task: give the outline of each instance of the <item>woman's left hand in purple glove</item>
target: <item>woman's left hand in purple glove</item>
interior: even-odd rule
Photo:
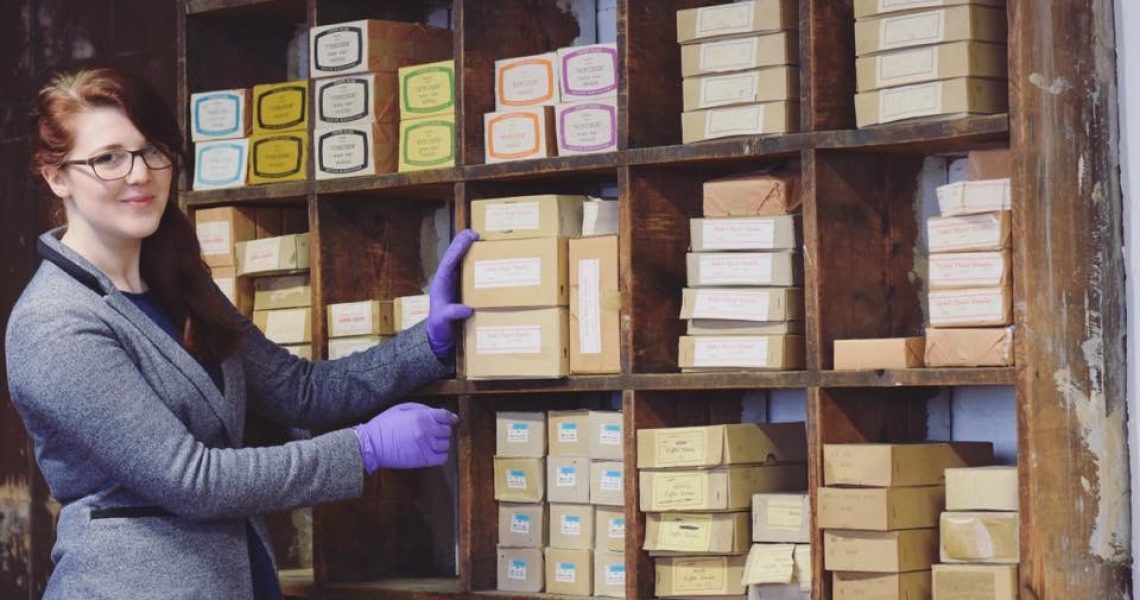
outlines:
[[[426,320],[426,329],[430,347],[435,355],[442,361],[449,358],[454,349],[455,323],[466,319],[474,312],[471,308],[458,302],[458,285],[460,278],[460,267],[462,260],[472,243],[478,239],[478,234],[468,229],[459,232],[450,244],[439,265],[429,289],[429,313]]]

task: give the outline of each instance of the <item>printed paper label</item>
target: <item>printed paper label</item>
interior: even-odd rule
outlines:
[[[485,226],[488,231],[499,232],[517,232],[538,230],[540,226],[540,203],[536,201],[526,201],[486,205],[485,210]]]
[[[574,563],[566,562],[556,562],[555,575],[555,582],[573,584],[576,580],[576,566]]]
[[[706,113],[705,138],[713,138],[737,135],[764,133],[765,104],[753,105],[715,110],[711,110]]]
[[[524,560],[518,559],[512,559],[509,563],[507,571],[507,578],[516,580],[525,581],[527,577],[527,564]]]
[[[876,58],[876,87],[885,87],[901,85],[916,82],[930,77],[938,73],[939,55],[937,47],[925,47],[916,49],[886,54]]]
[[[712,515],[669,515],[662,517],[658,538],[660,550],[682,552],[707,552],[711,549]]]
[[[723,557],[710,557],[706,558],[695,558],[675,559],[673,565],[674,582],[673,591],[680,594],[727,595],[727,559]]]
[[[570,466],[566,466],[558,468],[556,476],[556,487],[573,487],[577,485],[576,477],[577,473],[576,467]]]
[[[622,442],[622,425],[618,424],[603,424],[599,433],[599,443],[603,445],[620,445]]]
[[[617,470],[604,470],[601,479],[600,487],[603,491],[618,492],[622,492],[623,484],[622,472]]]
[[[996,286],[1004,282],[1007,262],[1004,253],[988,252],[969,253],[935,254],[929,255],[929,273],[931,284],[941,286],[953,285],[961,287],[973,287]]]
[[[931,252],[938,252],[960,250],[971,250],[994,249],[1002,246],[1002,222],[999,216],[994,214],[983,214],[946,218],[928,219],[928,247]]]
[[[748,69],[757,66],[755,60],[759,40],[754,37],[745,39],[734,39],[718,42],[710,42],[702,44],[699,51],[699,69],[704,72],[724,72]]]
[[[744,578],[745,583],[752,585],[765,584],[787,584],[793,581],[794,575],[794,561],[793,557],[794,545],[790,544],[754,544],[751,549],[747,560]]]
[[[616,134],[617,130],[616,105],[600,103],[582,103],[558,108],[559,146],[560,150],[571,154],[599,152],[616,149]]]
[[[1006,313],[1006,302],[1000,288],[999,289],[963,290],[931,291],[929,295],[931,325],[958,323],[966,321],[992,322],[1004,320]]]
[[[719,36],[749,32],[752,28],[754,17],[754,3],[736,3],[702,8],[697,11],[696,30],[698,37]]]
[[[887,50],[904,47],[937,43],[943,41],[944,35],[945,15],[944,11],[933,11],[916,14],[911,14],[895,17],[883,18],[880,22],[880,42],[878,50]]]
[[[996,180],[965,181],[938,187],[937,192],[939,207],[943,216],[952,216],[966,214],[1010,210],[1011,206],[1011,191],[1009,179],[994,179]]]
[[[584,259],[578,261],[578,332],[579,340],[578,349],[580,354],[598,354],[602,352],[601,310],[600,293],[600,259]]]
[[[555,90],[554,63],[545,57],[518,61],[501,67],[498,82],[500,86],[500,104],[513,107],[553,103]]]
[[[726,337],[694,337],[694,351],[693,366],[698,368],[707,367],[723,367],[764,368],[768,366],[768,337],[750,337],[746,338]]]
[[[607,529],[609,539],[624,539],[625,535],[625,524],[624,517],[616,517],[609,520]]]
[[[369,116],[371,109],[368,105],[368,100],[371,96],[371,80],[364,78],[352,78],[329,82],[319,89],[318,93],[319,107],[319,120],[328,123],[343,123],[363,119]]]
[[[524,535],[529,535],[530,523],[530,519],[529,515],[516,513],[512,515],[510,527],[510,532],[515,534]]]
[[[304,343],[306,321],[305,317],[306,309],[298,309],[296,310],[277,310],[269,311],[267,315],[265,337],[279,344]]]
[[[355,173],[366,169],[371,166],[369,158],[370,142],[369,144],[370,133],[363,130],[342,130],[325,134],[319,133],[317,165],[319,170],[326,173],[337,174]]]
[[[353,26],[336,28],[322,32],[316,36],[315,65],[318,70],[342,70],[360,64],[363,58],[362,45],[364,34],[361,28]]]
[[[404,73],[404,101],[403,111],[417,115],[424,115],[446,110],[454,105],[454,73],[453,68],[450,64],[427,67]]]
[[[735,104],[740,104],[755,101],[758,94],[759,76],[758,72],[706,77],[701,80],[698,108],[702,108]]]
[[[713,250],[766,250],[773,249],[775,245],[775,219],[737,219],[705,219],[702,223],[702,241],[704,249]]]
[[[239,120],[241,101],[239,96],[227,93],[205,96],[198,99],[195,105],[196,111],[196,124],[198,132],[210,136],[231,134],[237,136],[242,133]]]
[[[511,423],[508,429],[508,443],[516,443],[525,444],[529,443],[529,424],[525,423]]]
[[[511,489],[525,489],[527,486],[527,480],[525,471],[520,469],[512,469],[507,471],[507,487]]]
[[[565,53],[562,60],[563,94],[563,102],[578,97],[596,97],[616,91],[617,87],[617,56],[615,48],[591,47]]]
[[[527,258],[518,258],[475,261],[474,270],[474,289],[488,289],[513,287],[536,286],[541,285],[541,271],[542,259],[537,256]]]
[[[246,272],[256,272],[276,269],[280,263],[280,244],[278,238],[267,238],[260,240],[255,240],[247,242],[244,247],[243,264]]]
[[[196,224],[196,230],[201,249],[202,255],[227,255],[233,251],[229,221],[209,221]]]
[[[605,582],[606,586],[624,586],[626,581],[626,571],[624,565],[606,565],[605,570]]]
[[[195,177],[195,184],[200,188],[216,187],[241,184],[245,182],[246,150],[245,142],[239,143],[222,143],[199,147],[196,154]]]
[[[657,511],[699,509],[705,508],[707,504],[708,472],[686,472],[684,473],[654,473],[653,497],[652,509]]]
[[[701,289],[696,292],[692,318],[697,319],[709,319],[765,322],[770,320],[770,295],[765,292],[744,292],[729,290]]]
[[[562,515],[560,521],[560,531],[562,535],[571,536],[581,536],[581,520],[579,516],[575,515]]]
[[[942,106],[943,86],[942,82],[930,82],[932,83],[885,89],[879,92],[880,105],[879,110],[879,120],[883,123],[916,117],[936,115],[943,112]]]
[[[425,319],[428,313],[430,304],[427,296],[403,297],[400,302],[401,308],[401,324],[404,329],[410,328],[421,321]]]
[[[557,433],[557,438],[560,443],[577,443],[578,439],[578,425],[574,422],[563,422],[558,424]]]
[[[335,337],[372,334],[374,329],[372,306],[372,301],[337,304],[328,307],[332,314],[333,324],[332,330],[329,335]]]
[[[772,284],[773,254],[750,254],[716,253],[702,255],[699,259],[699,285],[768,285]]]
[[[543,147],[542,140],[542,124],[538,114],[526,112],[505,114],[490,119],[487,126],[489,138],[488,154],[493,157],[504,159],[518,159],[532,157],[540,153]]]
[[[542,333],[540,325],[516,325],[514,326],[482,326],[476,328],[476,353],[482,355],[509,354],[542,354]]]
[[[663,467],[696,466],[702,465],[708,461],[707,430],[700,428],[672,428],[658,431],[654,434],[656,461],[656,466]]]
[[[791,531],[800,531],[803,527],[805,516],[803,508],[805,503],[800,499],[791,499],[770,497],[767,501],[767,508],[766,525],[770,530]]]

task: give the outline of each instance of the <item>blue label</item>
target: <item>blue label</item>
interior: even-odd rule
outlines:
[[[578,523],[580,522],[580,518],[581,517],[568,515],[569,516],[565,516],[565,520],[570,523]]]
[[[512,429],[518,431],[524,431],[528,429],[528,424],[524,423],[512,423],[511,426]]]
[[[231,93],[219,93],[215,94],[210,94],[197,98],[194,107],[194,113],[195,117],[194,122],[196,130],[195,133],[205,136],[213,137],[228,136],[240,136],[242,133],[241,129],[242,121],[236,117],[240,107],[238,96]],[[228,103],[232,103],[232,108],[226,109],[234,112],[234,125],[230,128],[210,130],[202,127],[203,116],[201,112],[204,103],[210,101],[224,101]]]
[[[602,426],[605,432],[615,433],[621,431],[621,426],[616,424],[606,424]]]
[[[242,141],[228,143],[224,142],[198,143],[196,151],[195,160],[195,186],[219,187],[244,183],[247,145]],[[237,153],[232,163],[236,168],[234,172],[228,173],[223,177],[210,178],[203,171],[201,167],[204,163],[208,153]]]
[[[572,475],[576,474],[576,467],[560,467],[560,473],[564,475]]]

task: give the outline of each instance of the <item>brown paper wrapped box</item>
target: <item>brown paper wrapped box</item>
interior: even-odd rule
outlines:
[[[618,276],[618,239],[616,235],[572,240],[568,242],[570,314],[569,312],[570,372],[578,374],[620,373],[620,317],[621,301]]]
[[[918,368],[924,365],[924,337],[907,337],[901,338],[834,340],[834,369],[838,370]]]
[[[1011,177],[1011,153],[1009,147],[970,151],[967,160],[967,175],[969,180],[979,180],[1002,179]]]
[[[884,532],[841,530],[828,530],[824,532],[825,569],[831,571],[854,571],[874,573],[896,573],[927,570],[938,561],[938,528],[926,528]]]
[[[902,443],[824,444],[824,485],[874,486],[878,487],[940,485],[945,481],[945,468],[987,465],[993,463],[993,445],[989,442],[930,442],[926,443]]]
[[[941,563],[983,563],[1016,564],[1020,561],[1019,531],[1019,512],[944,512],[941,517],[940,523],[941,541]]]
[[[930,367],[964,367],[1009,366],[1014,364],[1013,347],[1014,335],[1013,326],[1003,328],[927,328],[926,333],[926,364]]]
[[[497,589],[505,591],[537,593],[542,591],[544,587],[544,576],[545,572],[543,550],[539,548],[510,548],[498,547],[498,566]]]
[[[817,526],[824,529],[845,529],[875,531],[885,531],[936,527],[945,505],[945,487],[938,486],[874,488],[823,487],[819,489]]]
[[[931,571],[924,570],[904,573],[888,574],[853,572],[834,572],[832,595],[834,600],[929,600],[931,591]]]
[[[762,174],[753,174],[716,179],[705,182],[703,189],[703,212],[705,217],[729,217],[772,216],[788,214],[798,211],[801,205],[799,173],[791,170]]]
[[[804,422],[763,424],[752,423],[673,428],[643,429],[637,431],[637,452],[638,468],[712,467],[737,464],[786,463],[799,463],[807,460],[806,432]]]
[[[641,510],[647,512],[682,511],[744,511],[750,508],[753,494],[761,493],[804,491],[807,483],[806,464],[765,466],[738,466],[693,470],[659,470],[643,469],[639,471],[640,501]]]
[[[546,572],[546,593],[557,594],[588,596],[593,593],[593,551],[589,549],[574,550],[551,548],[545,548]]]

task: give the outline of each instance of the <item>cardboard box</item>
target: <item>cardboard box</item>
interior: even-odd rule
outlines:
[[[559,456],[551,455],[546,458],[547,474],[547,500],[552,503],[567,503],[588,504],[590,500],[591,478],[591,462],[589,458],[582,456]]]
[[[234,139],[203,142],[195,143],[194,176],[191,189],[198,190],[207,190],[246,186],[249,157],[249,139]]]
[[[548,446],[550,455],[559,456],[589,456],[591,440],[591,411],[585,410],[568,410],[564,411],[548,411]]]
[[[990,7],[963,5],[932,10],[913,12],[897,15],[889,15],[859,20],[855,22],[855,50],[858,57],[890,50],[960,41],[992,42],[1002,44],[1007,42],[1006,10]]]
[[[853,488],[827,487],[819,488],[817,526],[824,529],[841,529],[879,531],[886,531],[937,527],[940,515],[945,507],[945,487],[937,486],[874,488]]]
[[[465,322],[465,376],[469,379],[537,379],[566,377],[569,373],[569,355],[567,321],[567,310],[563,308],[479,311]]]
[[[1008,86],[1006,81],[970,77],[952,79],[887,88],[856,94],[855,98],[857,126],[861,128],[874,125],[927,117],[953,117],[977,114],[994,114],[1006,112],[1008,108]]]
[[[1008,64],[1007,47],[1003,44],[962,41],[893,51],[871,56],[860,57],[856,61],[857,91],[862,92],[879,89],[939,80],[972,77],[992,79],[1006,79]]]
[[[327,305],[328,333],[329,338],[367,335],[394,335],[396,332],[393,326],[392,312],[393,306],[390,301],[367,300],[366,301],[331,304]]]
[[[1017,600],[1019,596],[1018,565],[977,565],[941,564],[933,566],[932,583],[934,600],[951,600],[958,599],[981,600]]]
[[[571,238],[580,236],[581,230],[584,196],[560,195],[541,195],[509,197],[470,201],[471,229],[478,233],[481,241],[560,237]]]
[[[621,373],[620,334],[621,297],[618,278],[618,237],[612,236],[578,239],[568,241],[569,279],[569,294],[570,364],[571,372],[577,374]]]
[[[950,327],[995,326],[1012,324],[1012,306],[1010,285],[1003,285],[985,288],[972,288],[929,291],[928,298],[930,322],[931,327]]]
[[[450,117],[453,124],[456,103],[455,80],[455,63],[452,59],[424,64],[401,67],[398,71],[398,88],[400,100],[400,117],[402,121],[424,119],[430,117]]]
[[[430,301],[428,295],[419,295],[417,296],[410,296],[398,297],[393,300],[394,305],[393,312],[394,328],[398,331],[409,329],[427,318],[430,306]]]
[[[253,294],[253,282],[248,278],[237,278],[236,267],[210,267],[212,281],[232,304],[244,315],[250,315],[254,307],[251,301]]]
[[[566,239],[554,238],[492,241],[488,242],[478,241],[472,244],[463,261],[462,300],[474,309],[568,306],[568,247]]]
[[[801,205],[799,173],[795,169],[768,173],[751,174],[710,180],[703,184],[703,213],[705,217],[752,217],[785,215],[799,210]],[[773,237],[775,234],[775,222],[773,222]],[[793,242],[799,239],[793,234]]]
[[[722,370],[797,370],[805,368],[804,337],[797,335],[772,335],[768,336],[681,336],[679,342],[678,363],[682,371]]]
[[[590,471],[590,502],[595,505],[624,506],[623,462],[619,461],[593,461]]]
[[[252,137],[292,131],[305,131],[308,121],[308,98],[309,82],[305,80],[255,85],[252,90],[253,111],[252,118]]]
[[[538,549],[546,546],[548,538],[546,504],[524,504],[502,503],[499,506],[499,524],[498,543],[500,547],[525,548],[533,548]]]
[[[309,269],[309,233],[302,233],[242,242],[238,242],[235,249],[237,256],[237,275],[264,275]]]
[[[545,456],[547,447],[546,422],[546,412],[496,412],[496,456],[511,457],[532,457],[539,458]]]
[[[256,134],[249,139],[249,171],[247,180],[251,184],[262,184],[305,180],[308,156],[309,136],[304,129],[277,133]]]
[[[1009,179],[1012,175],[1012,156],[1009,147],[969,151],[967,159],[967,173],[968,179],[973,181],[1003,179]]]
[[[510,548],[498,547],[498,566],[497,589],[504,591],[535,593],[543,591],[545,583],[545,564],[543,550],[538,548]]]
[[[1014,364],[1013,347],[1014,335],[1013,326],[1004,328],[927,328],[926,333],[926,362],[929,367],[959,367],[1010,366]]]
[[[586,596],[591,595],[593,591],[593,553],[590,549],[571,550],[552,548],[545,548],[546,570],[546,592],[550,594],[560,594]]]
[[[952,216],[1012,210],[1011,197],[1010,178],[972,181],[963,181],[937,187],[937,197],[942,216]]]
[[[797,32],[793,31],[782,32],[723,39],[715,39],[701,43],[688,44],[681,47],[682,76],[686,78],[703,75],[747,70],[775,66],[798,64],[799,45]]]
[[[807,460],[807,446],[805,424],[800,423],[750,423],[637,430],[638,469],[708,467],[744,464],[781,464],[800,463]]]
[[[253,322],[266,338],[279,345],[291,345],[311,343],[310,308],[301,308],[259,311],[253,311]]]
[[[794,492],[806,489],[806,464],[798,464],[767,466],[735,466],[693,470],[659,470],[643,469],[639,470],[640,508],[646,512],[687,511],[746,511],[750,509],[752,496],[757,493]]]
[[[753,33],[795,30],[799,27],[798,6],[795,0],[753,0],[692,9],[681,10],[677,11],[677,41],[681,43],[708,38],[731,36]]]
[[[1019,510],[1019,491],[1017,466],[991,466],[970,468],[951,468],[946,470],[946,511],[1000,511],[1015,512]]]
[[[941,541],[941,563],[983,563],[1016,564],[1020,561],[1019,529],[1019,512],[944,512],[941,517],[940,523]]]
[[[251,90],[246,88],[197,93],[192,94],[190,99],[191,141],[197,142],[248,137],[251,132]]]
[[[745,321],[755,324],[803,319],[803,288],[716,289],[712,288],[697,289],[685,288],[683,292],[680,319],[689,319],[735,321]]]
[[[809,544],[811,540],[811,519],[812,511],[810,497],[807,493],[779,494],[757,494],[753,496],[752,507],[752,540],[757,542]]]
[[[254,294],[253,309],[258,310],[270,310],[311,306],[312,295],[310,282],[308,274],[277,277],[259,277],[254,280]]]
[[[904,573],[881,574],[875,573],[839,572],[833,573],[832,586],[833,600],[927,600],[931,598],[931,570],[921,570]]]
[[[367,335],[361,336],[357,336],[334,338],[328,339],[328,360],[334,360],[352,355],[358,352],[363,352],[390,339],[390,336]]]
[[[484,140],[485,160],[486,164],[557,156],[557,144],[554,117],[554,108],[550,105],[536,107],[511,109],[501,112],[485,113],[484,118]]]
[[[495,500],[501,502],[538,503],[545,501],[545,460],[541,458],[520,458],[494,457]]]
[[[313,80],[315,129],[352,127],[365,128],[377,123],[390,125],[399,123],[399,98],[396,78],[375,73],[362,73],[357,75]]]
[[[741,595],[747,592],[742,582],[746,558],[742,555],[737,556],[684,557],[661,557],[655,559],[655,594],[659,597],[680,597]]]
[[[856,571],[874,573],[897,573],[913,571],[929,571],[931,565],[937,562],[938,528],[880,532],[874,531],[824,530],[824,555],[825,569],[829,571]]]
[[[560,102],[559,87],[559,66],[560,62],[556,53],[551,52],[543,54],[495,60],[495,110],[509,112],[515,109],[530,107],[551,106]]]
[[[613,235],[619,234],[619,206],[618,201],[594,199],[590,199],[583,204],[582,237]]]
[[[594,596],[625,598],[626,573],[624,552],[618,551],[607,551],[599,549],[594,551]]]
[[[560,101],[564,103],[605,98],[616,98],[618,87],[618,52],[616,43],[603,43],[590,45],[566,47],[557,50]]]
[[[976,5],[1005,7],[1006,0],[854,0],[854,15],[856,19],[862,19],[873,16],[883,14],[914,11],[913,10],[955,6],[971,4]]]
[[[644,549],[655,556],[710,554],[745,554],[751,545],[749,530],[749,514],[745,512],[726,513],[646,513]]]
[[[993,445],[988,442],[932,442],[895,444],[883,443],[845,444],[824,444],[824,486],[843,485],[886,487],[940,485],[944,483],[944,471],[948,468],[988,465],[993,462]]]
[[[304,344],[300,345],[292,345],[280,346],[290,354],[296,357],[311,361],[313,358],[311,344]]]
[[[802,284],[803,274],[802,256],[798,253],[792,252],[700,252],[686,255],[688,287],[693,288],[712,286],[790,286]]]
[[[398,168],[399,173],[431,169],[455,167],[456,163],[456,126],[454,114],[446,114],[421,119],[400,121],[400,154]]]
[[[928,248],[931,253],[974,251],[999,251],[1010,247],[1011,222],[1009,210],[989,213],[946,217],[934,217],[927,220],[927,238]]]
[[[900,338],[841,340],[834,340],[834,370],[891,369],[919,368],[924,365],[923,357],[925,345],[924,337],[906,337]]]
[[[623,416],[621,412],[589,411],[589,457],[595,460],[623,461]]]
[[[930,290],[981,287],[1008,286],[1010,282],[1011,262],[1009,249],[995,252],[950,253],[942,254],[932,254],[928,256],[929,286]]]
[[[625,546],[625,522],[624,509],[598,506],[595,511],[595,543],[598,551],[624,552]]]
[[[789,585],[795,581],[795,544],[756,544],[750,547],[743,576],[743,583],[749,585]]]
[[[778,216],[754,217],[696,218],[690,220],[691,247],[694,252],[723,251],[746,251],[797,250],[802,244],[800,220],[799,215],[782,215]]]
[[[617,151],[617,109],[616,98],[600,99],[555,105],[555,115],[557,150],[557,156],[565,156]]]
[[[690,111],[726,106],[783,101],[797,99],[799,95],[799,69],[794,66],[777,66],[746,71],[690,77],[683,80],[683,110]]]
[[[592,505],[576,504],[558,504],[552,502],[549,506],[549,546],[553,548],[576,550],[584,550],[593,549],[595,544],[595,509]]]
[[[321,128],[314,131],[315,178],[319,180],[383,174],[396,172],[399,160],[398,124],[377,124],[358,127]]]
[[[682,142],[686,144],[707,140],[746,135],[761,135],[782,134],[797,131],[799,127],[799,107],[797,102],[780,101],[756,104],[705,109],[682,113]]]
[[[237,266],[236,244],[254,239],[254,226],[252,209],[230,206],[223,206],[214,208],[201,209],[194,211],[195,229],[203,260],[210,268]]]
[[[690,319],[685,333],[692,336],[701,335],[771,335],[804,334],[804,323],[800,321],[759,322],[724,320],[702,319]]]
[[[314,78],[373,72],[393,75],[398,67],[444,59],[451,56],[453,34],[449,29],[430,27],[421,24],[396,21],[359,20],[310,28],[309,57],[310,76]]]

